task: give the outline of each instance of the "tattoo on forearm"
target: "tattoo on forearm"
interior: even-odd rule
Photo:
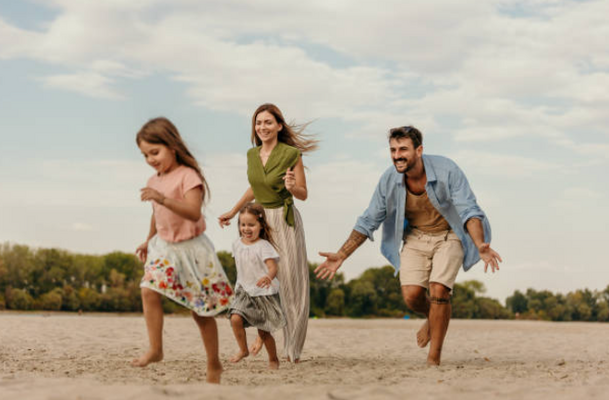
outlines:
[[[343,255],[347,259],[360,245],[366,241],[367,236],[355,230],[353,230],[349,237],[340,249],[338,253]]]

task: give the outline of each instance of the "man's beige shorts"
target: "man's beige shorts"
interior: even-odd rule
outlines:
[[[401,285],[414,285],[428,288],[430,282],[440,283],[452,290],[458,272],[463,262],[464,253],[461,242],[457,236],[452,230],[431,234],[414,229],[407,236],[406,241],[401,253],[400,270],[400,279]]]

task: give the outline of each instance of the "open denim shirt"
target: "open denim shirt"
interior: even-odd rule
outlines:
[[[443,216],[460,239],[464,252],[463,267],[466,272],[480,260],[478,251],[473,241],[465,229],[466,222],[472,218],[479,218],[483,224],[485,242],[490,244],[491,236],[490,224],[485,214],[478,205],[475,197],[462,170],[457,166],[455,162],[445,157],[425,154],[422,157],[427,178],[426,189],[429,200],[439,213]],[[365,235],[373,242],[373,232],[383,223],[382,233],[381,252],[396,270],[396,276],[400,268],[400,248],[407,223],[405,219],[406,190],[403,174],[396,171],[395,166],[390,166],[381,177],[366,211],[358,218],[354,229]]]

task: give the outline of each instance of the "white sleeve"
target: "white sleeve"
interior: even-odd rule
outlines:
[[[260,249],[261,257],[263,261],[267,260],[268,259],[274,259],[279,260],[279,255],[273,246],[268,241],[264,240],[261,244]]]

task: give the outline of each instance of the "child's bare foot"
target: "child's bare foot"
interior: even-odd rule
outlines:
[[[159,362],[163,360],[163,352],[157,352],[150,350],[139,358],[135,359],[131,361],[131,365],[135,367],[144,367],[151,363],[155,362]]]
[[[417,333],[417,342],[418,346],[422,348],[426,347],[430,340],[430,335],[429,322],[427,319],[424,324],[422,326]]]
[[[232,363],[236,363],[240,361],[249,355],[249,353],[246,349],[246,351],[240,351],[232,357],[229,361]]]
[[[276,358],[275,360],[269,360],[269,369],[274,370],[278,370],[279,368],[279,359]]]
[[[256,356],[259,353],[263,346],[263,342],[258,336],[251,346],[249,350],[252,356]]]
[[[223,369],[221,366],[217,367],[213,367],[213,368],[208,366],[207,373],[207,377],[206,379],[207,383],[218,384],[220,384],[221,378],[221,374],[223,373]]]

